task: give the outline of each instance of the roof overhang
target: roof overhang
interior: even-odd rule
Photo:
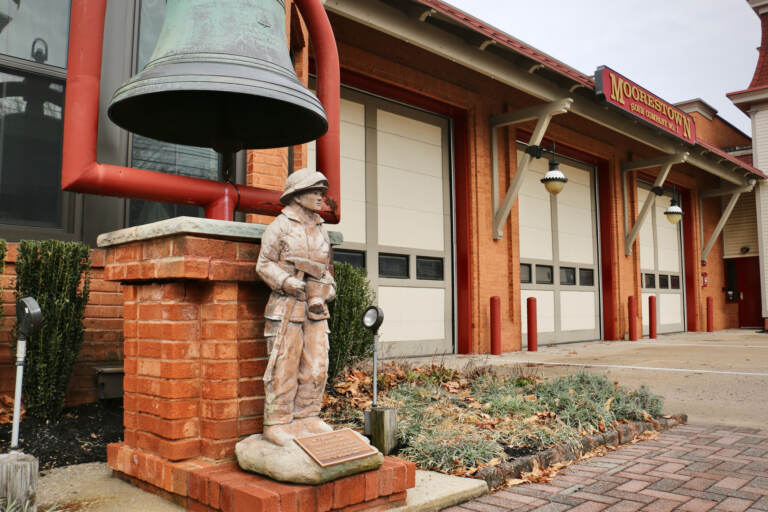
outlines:
[[[323,0],[326,10],[423,49],[525,93],[544,102],[550,102],[566,97],[574,98],[570,112],[669,155],[687,151],[691,153],[688,163],[733,184],[746,185],[751,176],[768,177],[760,171],[717,148],[698,140],[693,147],[663,131],[639,122],[621,110],[599,100],[595,93],[595,84],[592,78],[578,71],[490,25],[440,0]]]

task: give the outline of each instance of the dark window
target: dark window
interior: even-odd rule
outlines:
[[[421,257],[417,256],[416,261],[416,271],[417,279],[422,280],[444,280],[444,262],[443,258]]]
[[[131,167],[145,169],[179,175],[214,180],[221,180],[219,156],[213,149],[185,146],[163,142],[134,134],[132,138],[131,157]],[[155,0],[141,2],[137,71],[143,69],[149,60],[159,37],[165,14],[166,2]],[[179,216],[191,216],[200,217],[204,216],[204,209],[198,206],[173,204],[147,201],[131,200],[128,221],[130,226],[140,225]]]
[[[579,282],[581,286],[594,286],[594,269],[579,269]]]
[[[536,284],[553,284],[553,267],[544,265],[536,265],[535,269],[536,277]]]
[[[2,69],[0,74],[0,147],[0,219],[3,223],[29,226],[63,228],[61,179],[64,91],[64,81],[22,72]]]
[[[333,252],[333,256],[334,262],[345,263],[360,268],[366,268],[365,252],[361,251],[344,250],[340,249],[335,249]]]
[[[532,283],[531,264],[520,264],[520,283]]]
[[[387,254],[379,254],[379,277],[386,278],[392,278],[409,279],[409,258],[407,255]]]
[[[671,275],[673,276],[670,276],[671,286],[672,289],[680,289],[680,277],[675,275]]]
[[[668,289],[669,287],[669,276],[667,275],[660,274],[659,277],[659,288],[662,289]]]
[[[576,269],[572,267],[560,267],[560,285],[576,285]]]
[[[644,274],[644,287],[647,288],[656,288],[656,285],[655,274]]]

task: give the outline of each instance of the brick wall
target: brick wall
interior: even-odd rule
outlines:
[[[85,328],[84,341],[67,394],[67,405],[76,405],[97,400],[96,377],[95,367],[106,365],[122,366],[123,350],[123,294],[119,283],[108,282],[104,280],[105,253],[101,250],[93,250],[91,254],[92,261],[91,276],[91,290],[84,321]],[[5,393],[12,394],[15,386],[15,355],[12,351],[11,331],[15,322],[15,266],[18,244],[11,243],[6,258],[5,270],[0,281],[2,292],[3,315],[0,319],[0,394]]]

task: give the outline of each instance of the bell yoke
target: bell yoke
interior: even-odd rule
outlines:
[[[328,186],[325,175],[308,169],[302,169],[290,175],[286,181],[285,190],[279,201],[286,206],[281,213],[267,228],[262,238],[262,245],[256,268],[257,273],[272,290],[265,312],[265,335],[270,356],[264,377],[266,400],[264,418],[264,437],[275,444],[284,445],[300,435],[329,432],[333,429],[319,418],[323,392],[327,378],[328,360],[328,309],[326,303],[335,298],[335,282],[330,272],[331,255],[329,237],[323,226],[323,219],[316,213],[322,210],[324,193]]]

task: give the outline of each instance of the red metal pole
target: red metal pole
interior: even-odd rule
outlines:
[[[657,319],[656,298],[655,294],[654,295],[649,296],[649,339],[657,339]]]
[[[317,65],[317,86],[318,98],[324,106],[328,120],[328,131],[317,142],[317,169],[328,177],[329,187],[326,193],[326,204],[331,209],[320,213],[329,224],[338,224],[341,218],[340,205],[340,64],[338,50],[334,34],[327,14],[321,0],[294,0],[306,24],[314,48]]]
[[[62,190],[180,204],[194,204],[205,208],[207,217],[232,221],[235,206],[239,200],[239,211],[277,216],[282,209],[279,191],[240,186],[237,190],[231,184],[152,171],[98,163],[97,159],[97,145],[100,79],[106,0],[73,0],[71,10],[70,32],[64,120],[62,175]],[[325,81],[319,96],[325,107],[329,125],[329,132],[318,144],[318,159],[322,150],[323,171],[329,180],[329,205],[334,211],[323,212],[328,223],[337,223],[339,218],[339,151],[338,147],[339,115],[339,79],[338,58],[334,37],[320,0],[300,0],[299,7],[309,26],[315,27],[313,35],[318,65],[318,79]]]
[[[537,302],[535,297],[529,297],[527,300],[527,325],[528,347],[528,351],[534,352],[538,350],[537,323]]]
[[[628,297],[628,311],[629,341],[638,341],[637,316],[637,303],[635,295]]]
[[[711,296],[707,298],[707,322],[706,326],[707,332],[714,332],[714,300]]]
[[[502,355],[501,329],[501,306],[500,297],[494,296],[490,298],[491,318],[491,353],[494,355]]]

